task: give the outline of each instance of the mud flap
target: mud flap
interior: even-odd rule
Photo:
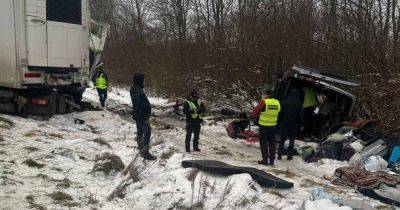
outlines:
[[[47,91],[42,94],[38,94],[29,98],[29,102],[22,108],[21,113],[24,116],[35,116],[48,118],[51,117],[57,113],[58,103],[58,97],[56,92],[54,91]],[[39,100],[37,99],[47,102],[40,104],[34,103],[34,100]]]

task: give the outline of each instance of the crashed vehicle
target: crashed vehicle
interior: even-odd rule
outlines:
[[[313,125],[312,132],[312,136],[325,136],[330,133],[334,132],[342,126],[341,122],[349,119],[352,114],[357,98],[353,94],[341,88],[346,87],[356,87],[361,86],[359,82],[349,80],[340,76],[331,74],[312,68],[301,65],[294,65],[290,71],[277,73],[278,79],[276,87],[276,98],[279,100],[283,100],[287,98],[292,89],[304,89],[305,87],[312,88],[316,93],[318,100],[318,104],[314,112],[312,121]]]

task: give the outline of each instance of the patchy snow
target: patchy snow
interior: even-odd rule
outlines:
[[[306,164],[297,156],[293,161],[277,160],[275,168],[256,164],[260,157],[259,145],[228,138],[225,129],[226,122],[206,122],[201,131],[201,152],[184,153],[185,125],[183,120],[169,115],[171,105],[168,100],[154,97],[150,99],[158,115],[151,121],[153,129],[151,152],[159,158],[155,161],[144,161],[140,159],[138,163],[144,170],[141,174],[138,181],[126,187],[126,196],[122,199],[116,198],[108,202],[107,198],[125,177],[120,173],[104,174],[100,172],[92,173],[95,156],[105,152],[113,153],[119,156],[127,166],[138,153],[135,140],[136,126],[130,119],[107,110],[101,111],[89,111],[55,116],[48,121],[40,121],[5,115],[0,116],[15,123],[15,126],[0,126],[0,209],[23,209],[45,207],[49,209],[181,209],[192,207],[208,209],[301,209],[305,205],[310,207],[305,209],[329,209],[329,201],[305,202],[310,199],[310,191],[316,187],[321,187],[327,192],[339,197],[364,199],[373,206],[387,206],[356,193],[354,189],[334,186],[323,175],[332,175],[336,168],[347,165],[347,162],[324,159],[316,163]],[[209,159],[220,160],[233,165],[255,167],[295,183],[295,187],[288,190],[262,188],[247,173],[227,177],[215,175],[181,167],[181,161],[189,159]],[[131,106],[129,91],[115,88],[109,94],[108,106]],[[83,98],[97,104],[97,94],[95,89],[88,89]],[[62,192],[71,196],[72,200],[58,201],[50,196],[55,192]],[[29,158],[44,166],[40,168],[30,167],[23,162]],[[111,147],[92,141],[99,137],[103,138]],[[84,120],[85,124],[74,124],[75,117]]]
[[[130,89],[126,88],[111,88],[108,94],[108,99],[112,100],[117,101],[121,104],[127,105],[131,105]],[[93,87],[89,87],[84,93],[83,98],[84,98],[91,101],[98,102],[99,100],[97,92],[95,88]],[[167,106],[171,105],[171,103],[167,99],[156,97],[148,97],[151,104],[158,107]]]
[[[323,199],[322,200],[312,201],[306,201],[304,205],[304,209],[307,210],[322,210],[320,209],[329,210],[351,210],[351,208],[349,207],[341,207],[336,204],[334,204],[331,200]]]

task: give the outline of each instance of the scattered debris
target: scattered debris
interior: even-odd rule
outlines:
[[[95,172],[101,171],[108,175],[112,172],[119,172],[123,170],[124,170],[125,166],[120,157],[114,154],[112,154],[107,152],[99,155],[96,155],[95,162],[95,164],[92,171]]]
[[[95,126],[89,125],[87,125],[87,126],[93,134],[99,134],[100,133]]]
[[[85,122],[85,121],[81,119],[75,118],[74,121],[75,124],[84,124]]]
[[[35,167],[39,169],[40,169],[46,166],[47,165],[39,163],[32,159],[28,159],[24,161],[23,164],[28,165],[30,167]]]

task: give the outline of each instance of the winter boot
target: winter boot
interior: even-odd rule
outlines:
[[[263,165],[268,166],[269,165],[268,161],[260,160],[261,161],[257,161],[257,163]]]
[[[270,160],[269,164],[270,166],[274,166],[274,160]]]
[[[202,151],[198,148],[194,148],[193,150],[197,152],[198,152]]]
[[[142,157],[147,160],[156,160],[157,158],[148,152],[146,153],[142,156]]]

